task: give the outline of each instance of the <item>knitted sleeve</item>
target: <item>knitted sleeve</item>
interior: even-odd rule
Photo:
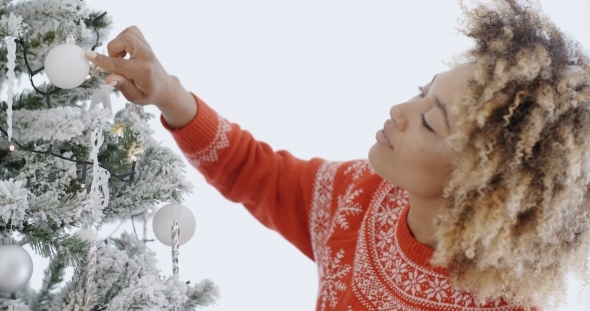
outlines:
[[[172,135],[189,162],[203,174],[207,182],[214,186],[223,196],[232,201],[242,203],[254,217],[267,227],[276,231],[293,244],[307,256],[313,259],[313,254],[309,229],[309,215],[315,173],[324,161],[316,158],[309,161],[298,159],[286,151],[274,151],[266,143],[255,140],[250,133],[242,129],[236,124],[230,123],[215,112],[200,99],[195,96],[198,107],[198,113],[190,123],[180,129],[172,129],[161,115],[160,119],[163,125]]]

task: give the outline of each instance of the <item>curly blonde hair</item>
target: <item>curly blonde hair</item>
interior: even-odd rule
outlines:
[[[566,272],[572,271],[588,280],[588,259],[590,248],[590,62],[579,44],[569,38],[544,16],[537,5],[528,1],[504,0],[467,7],[460,1],[465,17],[462,32],[475,40],[476,45],[461,58],[474,63],[474,72],[464,95],[455,103],[454,111],[459,117],[449,141],[455,152],[453,172],[444,193],[447,203],[435,221],[437,244],[432,263],[448,267],[454,286],[473,292],[481,301],[501,296],[527,307],[551,307],[562,303],[566,287]]]

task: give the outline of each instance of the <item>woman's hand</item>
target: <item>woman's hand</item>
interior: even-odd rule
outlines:
[[[192,120],[196,113],[196,105],[193,96],[184,89],[177,78],[168,74],[154,54],[149,44],[137,27],[132,25],[107,44],[108,56],[91,51],[86,51],[87,60],[112,73],[105,78],[105,83],[112,85],[122,92],[126,99],[136,104],[142,105],[155,104],[163,113],[165,118],[171,127],[179,127],[183,126]],[[129,54],[129,59],[124,58]]]

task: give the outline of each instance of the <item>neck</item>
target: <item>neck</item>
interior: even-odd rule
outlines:
[[[408,192],[410,204],[410,208],[407,219],[408,226],[410,231],[416,240],[421,243],[432,248],[434,248],[436,241],[434,237],[435,230],[434,229],[433,222],[444,202],[444,197],[427,198],[416,196]]]

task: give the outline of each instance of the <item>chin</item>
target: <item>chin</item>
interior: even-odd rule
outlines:
[[[385,147],[378,143],[375,143],[370,149],[368,155],[368,161],[374,172],[386,181],[394,185],[402,187],[397,182],[396,173],[399,173],[399,168],[394,166],[394,164],[392,160],[393,154],[391,149]]]
[[[385,154],[383,148],[379,143],[375,143],[370,149],[368,155],[368,161],[374,172],[378,175],[384,179],[389,181],[389,178],[387,178],[388,173],[391,168],[389,167],[391,164],[388,160],[386,156],[391,157],[391,154]]]

